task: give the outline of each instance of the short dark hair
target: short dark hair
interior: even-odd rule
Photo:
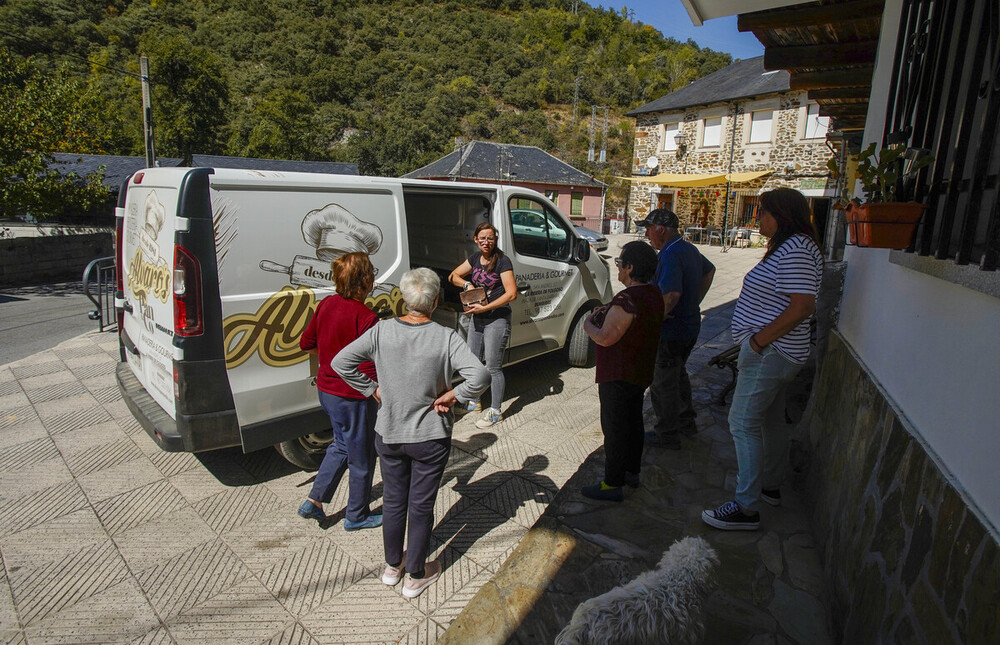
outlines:
[[[643,241],[632,241],[623,246],[620,256],[622,265],[632,266],[630,275],[632,280],[639,282],[647,283],[654,277],[657,261],[657,252],[647,243]]]

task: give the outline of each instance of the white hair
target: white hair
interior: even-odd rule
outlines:
[[[405,272],[400,281],[400,291],[408,309],[415,312],[429,316],[435,307],[435,301],[440,291],[440,278],[435,272],[427,268],[418,268]]]

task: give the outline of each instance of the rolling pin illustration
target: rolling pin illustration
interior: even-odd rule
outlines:
[[[289,267],[269,260],[261,260],[259,266],[262,270],[279,273],[283,273],[289,275],[289,283],[294,286],[302,286],[318,288],[333,288],[334,284],[330,262],[302,255],[296,255]]]
[[[262,270],[271,272],[282,273],[289,276],[289,284],[298,287],[307,287],[329,289],[335,289],[331,267],[329,262],[297,254],[289,267],[269,260],[261,260],[259,266]],[[375,284],[373,293],[390,293],[394,285]],[[375,268],[376,275],[379,269]]]

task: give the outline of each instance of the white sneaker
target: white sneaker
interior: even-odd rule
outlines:
[[[402,595],[407,598],[415,598],[421,594],[425,589],[438,579],[441,571],[441,564],[436,560],[431,562],[426,562],[424,569],[425,577],[417,579],[407,574],[402,589]]]
[[[384,571],[381,579],[384,584],[390,586],[394,586],[399,583],[404,571],[404,566],[402,562],[397,568],[387,564]]]
[[[486,429],[501,421],[503,417],[500,410],[491,407],[487,409],[482,418],[475,423],[475,426],[480,429]]]

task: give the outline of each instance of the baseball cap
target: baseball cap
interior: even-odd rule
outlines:
[[[679,229],[679,220],[676,214],[670,210],[661,208],[651,211],[647,217],[638,223],[643,226],[659,225],[672,229]]]

